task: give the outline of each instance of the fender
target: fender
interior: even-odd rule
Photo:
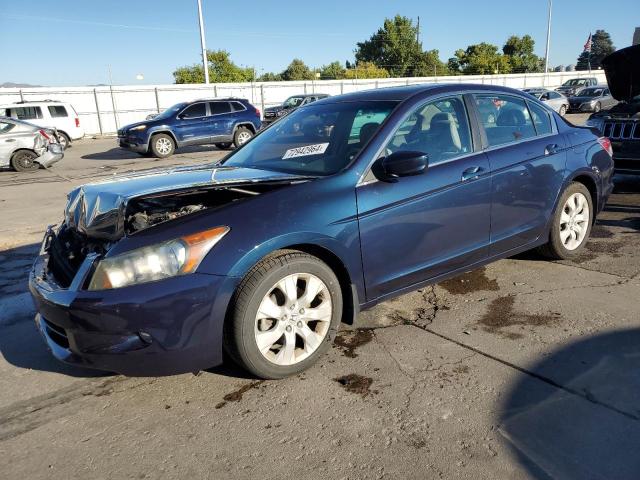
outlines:
[[[241,121],[234,125],[233,130],[231,136],[233,137],[238,129],[238,128],[243,127],[247,127],[255,134],[257,130],[256,129],[255,125],[253,125],[253,123],[246,121]]]
[[[159,126],[154,126],[149,129],[148,132],[147,145],[149,145],[152,135],[155,134],[162,133],[170,135],[175,143],[178,149],[181,145],[177,138],[173,132],[168,125],[157,125]]]

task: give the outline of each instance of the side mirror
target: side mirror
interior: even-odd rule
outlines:
[[[418,175],[423,173],[427,170],[428,164],[428,154],[416,151],[398,151],[387,156],[379,158],[374,164],[372,169],[374,174],[379,180],[389,182],[395,182],[398,178],[402,177]]]

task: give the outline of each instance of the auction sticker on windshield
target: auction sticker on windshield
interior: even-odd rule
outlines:
[[[323,154],[326,150],[330,143],[321,143],[319,144],[309,145],[295,148],[287,150],[282,158],[282,159],[286,159],[304,156],[316,155]]]

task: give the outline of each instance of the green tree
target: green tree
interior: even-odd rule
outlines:
[[[327,65],[321,67],[320,72],[320,79],[340,79],[345,78],[345,69],[339,61],[335,61]]]
[[[273,81],[282,81],[282,74],[278,73],[267,72],[263,74],[258,78],[258,81],[264,82]]]
[[[255,72],[253,68],[247,68],[239,67],[231,61],[229,52],[222,50],[211,51],[207,50],[207,58],[210,80],[214,83],[243,82],[252,81],[255,77]],[[204,83],[204,73],[202,65],[193,65],[191,66],[178,67],[173,73],[176,84],[191,83]]]
[[[289,65],[281,74],[282,80],[311,80],[315,79],[315,74],[311,70],[302,60],[298,59],[294,59]]]
[[[457,65],[459,73],[468,74],[483,74],[508,73],[512,70],[508,57],[500,53],[497,46],[483,42],[483,43],[468,46],[466,50],[459,49],[455,52],[456,62],[449,62],[450,67]]]
[[[358,62],[354,65],[350,65],[353,67],[345,71],[344,79],[362,79],[383,78],[387,78],[390,76],[388,71],[375,65],[373,62]]]
[[[503,47],[503,54],[508,57],[508,61],[512,72],[522,73],[523,72],[529,73],[534,72],[539,72],[543,70],[541,59],[534,52],[535,42],[531,36],[527,35],[520,37],[513,35],[507,39]]]
[[[598,29],[592,36],[592,48],[591,53],[583,51],[580,55],[577,60],[576,70],[588,70],[589,66],[589,58],[592,69],[598,69],[601,65],[602,59],[616,50],[609,33],[604,30]]]
[[[438,59],[438,50],[423,51],[422,45],[418,40],[418,30],[411,19],[404,16],[397,15],[392,19],[385,19],[383,26],[367,40],[363,42],[358,42],[355,54],[356,62],[370,62],[388,71],[390,75],[395,77],[406,76],[418,76],[433,75],[433,71],[447,72],[447,67]]]

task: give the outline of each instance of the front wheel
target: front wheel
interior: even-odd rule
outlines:
[[[65,150],[70,147],[71,143],[71,141],[69,137],[66,133],[62,132],[58,132],[58,141],[64,151]]]
[[[313,256],[297,251],[281,251],[260,262],[245,277],[234,296],[233,309],[226,321],[224,330],[225,348],[232,358],[256,376],[267,379],[283,378],[300,372],[308,368],[327,350],[337,331],[342,313],[342,295],[338,279],[328,266]]]
[[[597,102],[594,107],[594,113],[597,113],[601,111],[601,106],[600,102]]]
[[[11,161],[11,165],[14,170],[18,172],[32,172],[38,170],[40,165],[35,161],[39,156],[34,152],[26,150],[22,150],[17,152],[12,156]]]
[[[175,143],[170,135],[164,134],[157,134],[152,137],[151,142],[151,151],[155,157],[160,158],[165,158],[170,156],[174,153],[175,149]]]
[[[234,144],[237,149],[239,147],[250,140],[254,135],[252,131],[245,127],[239,127],[236,131],[234,135]]]
[[[594,210],[590,192],[583,184],[574,182],[564,191],[559,201],[553,216],[549,241],[539,249],[542,254],[552,259],[569,259],[578,255],[583,249],[589,237],[594,217]]]

